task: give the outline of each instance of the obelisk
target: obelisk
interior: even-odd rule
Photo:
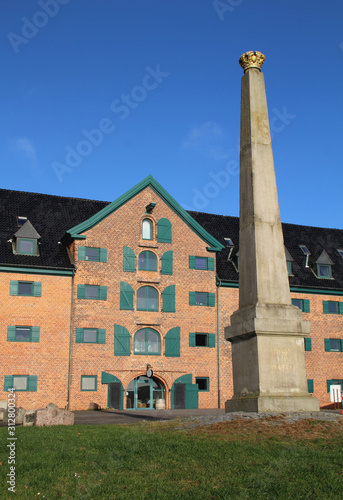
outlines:
[[[239,62],[244,70],[241,85],[240,191],[239,279],[239,308],[231,317],[231,325],[225,328],[225,337],[232,343],[232,354],[234,397],[226,402],[226,411],[250,411],[254,412],[275,411],[319,411],[319,401],[308,393],[306,375],[304,339],[309,333],[309,322],[303,321],[301,310],[291,304],[291,300],[282,229],[280,217],[264,80],[261,70],[265,57],[262,53],[250,51],[242,55]]]

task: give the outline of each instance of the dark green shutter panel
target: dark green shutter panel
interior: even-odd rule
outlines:
[[[333,381],[328,379],[327,382],[327,391],[329,394],[330,390],[330,389],[332,382]]]
[[[305,347],[305,351],[312,351],[312,339],[310,338],[306,338],[304,339]]]
[[[186,384],[186,401],[185,408],[188,409],[197,409],[198,407],[198,384]]]
[[[189,346],[194,347],[195,347],[196,343],[195,342],[195,336],[196,336],[195,332],[191,332],[190,334],[189,332]]]
[[[215,305],[215,294],[213,293],[208,293],[208,305],[212,307],[216,306]]]
[[[84,329],[82,328],[76,328],[76,343],[83,343],[84,339]]]
[[[99,298],[101,300],[107,300],[107,286],[100,286],[99,289],[100,289]]]
[[[80,299],[84,299],[85,297],[85,285],[78,285],[77,288],[77,298]]]
[[[328,308],[328,301],[323,301],[323,313],[329,313]]]
[[[114,332],[114,355],[117,356],[129,356],[130,354],[130,340],[131,338],[129,333],[127,329],[124,327],[120,325],[115,325]]]
[[[37,297],[40,297],[42,294],[42,283],[40,282],[34,282],[33,285],[33,295]]]
[[[128,284],[124,282],[120,282],[120,309],[123,310],[132,310],[134,309],[133,304],[133,300],[134,292],[132,287]]]
[[[170,221],[165,218],[163,218],[158,221],[157,228],[157,238],[158,242],[170,243],[172,242],[171,225]]]
[[[208,334],[208,347],[215,347],[216,339],[216,335],[214,334]]]
[[[208,258],[207,259],[207,269],[213,271],[214,271],[214,258],[210,257]]]
[[[98,343],[100,343],[105,344],[106,342],[106,329],[99,329],[98,332]]]
[[[37,386],[38,376],[29,376],[28,379],[27,390],[30,391],[37,391]]]
[[[191,269],[195,269],[195,256],[189,256],[189,268]]]
[[[31,330],[31,341],[34,342],[39,342],[40,340],[40,327],[32,327]]]
[[[325,350],[326,352],[330,352],[331,348],[330,350],[330,339],[326,339],[324,340],[325,346]]]
[[[9,375],[5,375],[4,378],[4,391],[8,391],[8,390],[13,388],[13,376]]]
[[[164,253],[162,257],[162,265],[161,274],[170,275],[174,274],[173,273],[173,251],[168,251]]]
[[[10,281],[10,295],[18,295],[18,281]]]
[[[124,271],[133,272],[135,271],[135,254],[133,250],[129,247],[128,246],[124,246],[123,251],[123,269]]]
[[[315,392],[314,391],[314,383],[313,379],[307,379],[308,392],[311,393]]]
[[[16,339],[16,327],[14,326],[8,326],[7,329],[7,341],[15,341]]]
[[[108,252],[106,248],[100,248],[99,251],[99,258],[100,262],[107,262],[107,254]]]
[[[166,287],[163,292],[162,294],[163,298],[163,311],[166,312],[175,312],[175,285],[171,285],[167,287]]]
[[[189,292],[189,305],[196,305],[196,293],[194,292]]]
[[[341,352],[343,352],[343,339],[341,339]]]
[[[165,338],[165,356],[168,357],[180,357],[180,327],[175,327],[168,331],[168,332]]]
[[[310,311],[310,300],[306,299],[304,299],[303,302],[303,312],[309,313]]]
[[[339,311],[339,314],[343,314],[343,302],[339,302],[339,309],[338,307]]]
[[[84,247],[80,246],[78,249],[78,260],[86,260],[86,247]]]

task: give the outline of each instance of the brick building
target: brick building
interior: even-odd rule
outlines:
[[[224,337],[224,327],[228,325],[231,314],[238,308],[239,236],[239,219],[232,217],[186,211],[150,176],[111,203],[5,190],[1,190],[0,261],[1,318],[0,335],[1,348],[0,399],[6,399],[6,390],[12,386],[16,388],[17,406],[28,408],[42,407],[52,401],[62,408],[69,403],[70,409],[87,409],[90,402],[121,409],[154,408],[165,401],[166,408],[216,408],[232,397],[231,347]],[[290,285],[294,304],[302,309],[304,318],[311,321],[311,335],[305,341],[308,387],[323,407],[330,404],[329,392],[331,384],[343,384],[343,231],[285,224],[283,228]]]

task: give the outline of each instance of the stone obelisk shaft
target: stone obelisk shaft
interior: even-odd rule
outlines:
[[[263,75],[260,70],[265,58],[260,52],[246,52],[239,60],[245,72],[242,81],[241,106],[240,195],[239,287],[239,309],[231,315],[231,325],[225,328],[225,335],[232,345],[232,357],[234,397],[226,403],[226,411],[315,411],[319,409],[318,400],[310,396],[307,391],[304,338],[309,332],[309,323],[302,320],[302,312],[291,303],[285,252],[280,218],[264,81]]]

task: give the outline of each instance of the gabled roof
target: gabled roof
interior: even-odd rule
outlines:
[[[187,211],[183,209],[179,203],[150,175],[117,199],[105,207],[103,209],[93,216],[67,231],[71,238],[79,239],[82,233],[83,233],[96,225],[126,203],[132,198],[149,186],[191,229],[209,245],[212,251],[219,251],[225,247],[220,243],[197,222],[191,217]]]

